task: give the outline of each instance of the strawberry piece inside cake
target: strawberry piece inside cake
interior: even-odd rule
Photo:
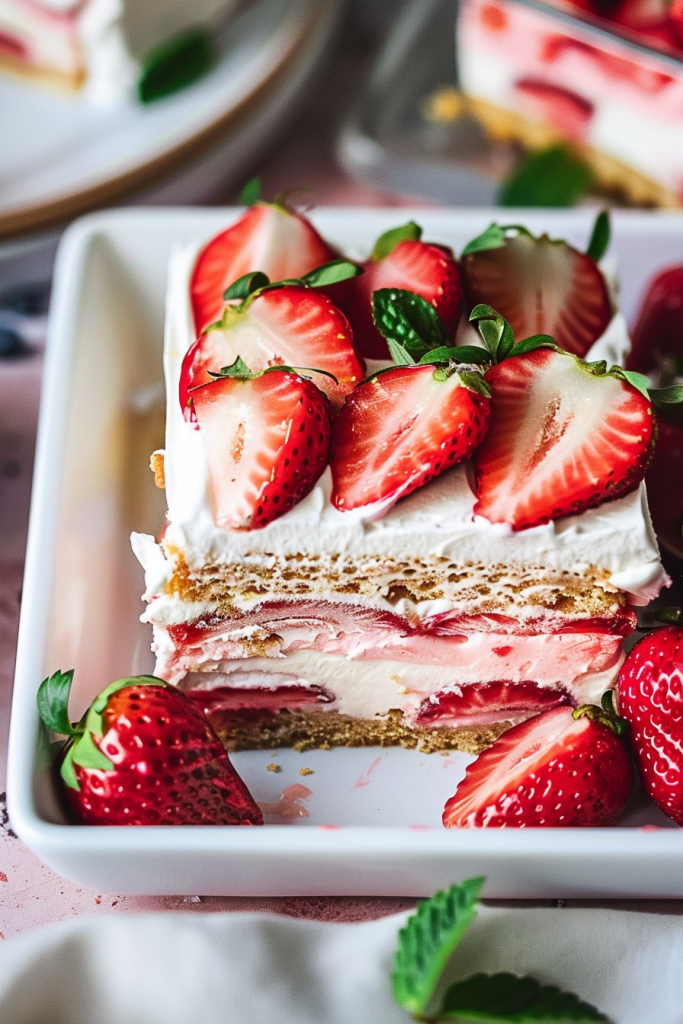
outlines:
[[[635,627],[634,606],[648,602],[666,583],[641,481],[654,440],[651,402],[616,368],[584,362],[543,335],[515,343],[509,323],[486,305],[464,313],[480,323],[485,346],[456,348],[452,333],[431,303],[398,285],[373,292],[374,321],[385,333],[394,361],[364,379],[343,314],[324,296],[323,315],[299,333],[297,319],[268,332],[253,311],[270,297],[296,293],[305,308],[317,285],[354,273],[340,259],[297,281],[272,282],[250,272],[227,291],[220,352],[230,353],[231,365],[202,365],[202,384],[188,388],[186,354],[196,342],[191,296],[203,250],[194,245],[176,250],[170,265],[164,364],[168,400],[163,474],[169,517],[161,540],[134,533],[133,547],[147,574],[144,621],[153,624],[157,675],[180,687],[202,706],[228,749],[386,744],[479,751],[510,725],[554,708],[596,703],[615,682],[623,659],[623,640]],[[314,372],[325,362],[353,370],[332,389]],[[525,482],[523,513],[506,491]],[[315,366],[305,359],[306,345],[317,355]],[[186,415],[196,393],[197,418]],[[219,410],[208,417],[201,402]]]

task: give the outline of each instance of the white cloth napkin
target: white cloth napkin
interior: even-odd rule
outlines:
[[[317,923],[258,914],[214,914],[209,915],[165,914],[80,918],[4,942],[0,947],[0,1020],[12,1024],[371,1024],[405,1024],[411,1018],[392,1001],[389,978],[398,929],[409,915],[401,914],[362,924]],[[451,961],[452,978],[501,970],[533,974],[538,980],[571,990],[611,1016],[615,1024],[683,1024],[683,917],[596,909],[510,909],[483,907]]]

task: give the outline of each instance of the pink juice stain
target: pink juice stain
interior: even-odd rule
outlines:
[[[363,788],[369,784],[371,780],[371,776],[374,771],[381,762],[381,756],[378,756],[371,764],[366,773],[362,774],[358,779],[354,785],[355,789]]]
[[[306,818],[311,815],[302,801],[308,800],[312,795],[312,790],[301,783],[295,783],[286,787],[275,802],[271,803],[262,802],[259,805],[263,813],[288,820],[294,820],[298,818]]]

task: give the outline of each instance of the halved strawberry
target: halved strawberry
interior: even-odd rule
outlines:
[[[227,307],[220,326],[213,327],[199,337],[186,354],[182,364],[179,391],[181,407],[186,419],[192,420],[191,390],[211,380],[209,371],[216,373],[223,367],[232,364],[239,355],[254,372],[278,365],[319,369],[333,375],[337,380],[321,375],[315,382],[337,408],[345,397],[364,376],[353,347],[353,335],[348,321],[327,296],[315,289],[301,285],[287,285],[254,293],[239,307]]]
[[[504,233],[496,247],[476,248],[468,252],[468,245],[460,259],[469,309],[484,303],[498,311],[510,324],[516,337],[521,339],[537,334],[550,334],[561,348],[583,357],[605,330],[612,316],[612,305],[605,280],[593,256],[580,252],[564,241],[551,240],[546,234],[537,239],[523,230],[511,238],[505,229],[498,229]]]
[[[619,735],[626,723],[594,706],[585,706],[575,710],[563,707],[548,711],[508,730],[470,764],[454,795],[445,805],[443,820],[445,827],[592,827],[613,824],[628,802],[632,785],[632,773],[629,755]]]
[[[251,374],[239,358],[228,373],[196,389],[193,397],[212,482],[217,526],[231,529],[258,529],[287,512],[310,492],[327,463],[330,432],[330,408],[326,398],[311,381],[286,368]]]
[[[364,265],[365,273],[349,282],[346,295],[339,300],[352,326],[357,350],[364,357],[374,359],[390,359],[387,343],[374,324],[372,313],[372,292],[383,288],[401,289],[413,292],[432,304],[444,322],[450,337],[454,336],[461,310],[462,290],[458,265],[449,249],[420,241],[421,228],[411,222],[403,227],[388,232],[379,238],[370,258]]]
[[[273,280],[296,278],[335,258],[335,252],[322,238],[307,219],[280,203],[258,202],[247,210],[237,222],[208,242],[199,255],[193,271],[190,287],[195,327],[197,334],[221,316],[224,306],[223,294],[232,283],[247,273],[261,270]]]
[[[547,710],[572,702],[565,689],[542,687],[532,681],[515,682],[502,680],[483,684],[464,684],[433,693],[421,703],[416,716],[416,725],[430,727],[454,727],[472,724],[482,725],[505,720],[516,723]]]
[[[439,367],[428,364],[397,366],[381,373],[359,385],[347,398],[344,406],[334,421],[330,463],[333,477],[332,503],[339,509],[345,511],[378,503],[377,515],[381,515],[399,499],[468,457],[484,437],[490,418],[488,391],[481,376],[473,371],[458,371],[454,364]]]
[[[589,509],[630,492],[642,481],[656,441],[655,421],[651,401],[617,371],[605,372],[604,364],[587,364],[566,353],[543,347],[502,361],[488,370],[485,378],[491,389],[491,425],[487,436],[474,458],[477,500],[473,511],[493,522],[509,523],[518,530]]]

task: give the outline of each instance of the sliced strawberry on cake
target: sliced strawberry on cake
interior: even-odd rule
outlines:
[[[469,457],[485,435],[490,420],[488,390],[481,374],[472,370],[460,371],[454,363],[397,366],[379,373],[359,385],[347,398],[344,406],[334,421],[331,457],[333,483],[332,502],[341,511],[350,511],[359,507],[377,505],[377,514],[382,515],[398,500]]]
[[[195,390],[193,397],[212,482],[216,522],[220,527],[237,530],[262,528],[291,509],[311,490],[327,463],[330,429],[330,407],[325,395],[309,380],[286,368],[254,373],[238,358],[233,366],[225,368],[221,376]]]
[[[274,281],[300,277],[317,267],[335,258],[336,253],[324,240],[306,217],[292,210],[283,202],[277,200],[271,203],[259,201],[249,208],[237,222],[210,240],[201,251],[195,264],[190,283],[190,293],[196,333],[198,334],[210,324],[220,318],[224,307],[223,293],[237,279],[250,272],[263,271]]]
[[[373,320],[372,294],[381,289],[401,289],[415,293],[431,304],[443,320],[449,337],[453,337],[459,320],[462,300],[462,288],[458,266],[450,250],[441,246],[421,241],[422,228],[412,222],[386,232],[376,242],[371,256],[364,265],[365,273],[349,283],[347,296],[339,300],[353,328],[356,349],[363,357],[377,360],[390,358],[386,342]]]
[[[633,491],[643,478],[654,449],[656,424],[651,401],[616,368],[607,373],[605,364],[587,364],[569,354],[546,346],[510,357],[487,370],[486,380],[491,389],[491,424],[488,435],[474,456],[477,500],[473,512],[495,523],[508,523],[517,531],[589,509]]]
[[[605,219],[597,221],[588,251],[584,254],[562,240],[554,240],[545,235],[535,237],[524,228],[493,225],[464,248],[460,263],[469,310],[480,304],[487,304],[496,310],[509,322],[516,337],[521,339],[541,333],[550,335],[561,348],[583,358],[606,329],[613,315],[613,307],[605,279],[597,263],[607,245],[609,235]]]
[[[360,272],[356,265],[345,261],[334,261],[295,281],[271,283],[263,272],[248,274],[233,283],[226,293],[229,303],[225,308],[221,320],[208,328],[188,350],[183,360],[179,389],[180,404],[186,420],[193,421],[192,389],[209,381],[212,374],[235,362],[239,355],[254,373],[276,365],[320,369],[330,376],[320,376],[317,382],[335,406],[341,405],[344,398],[363,377],[363,371],[354,350],[352,330],[345,316],[320,289],[331,281],[343,281]]]
[[[632,771],[629,755],[621,736],[627,724],[607,709],[612,705],[606,702],[605,709],[588,704],[575,710],[563,707],[548,711],[508,730],[468,766],[465,777],[444,809],[443,823],[447,828],[486,827],[594,827],[613,824],[628,802],[632,786]]]

